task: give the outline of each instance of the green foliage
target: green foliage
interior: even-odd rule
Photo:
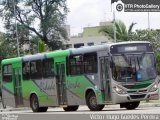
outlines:
[[[154,52],[157,54],[158,53],[160,53],[160,40],[159,42],[160,38],[160,30],[156,29],[158,30],[153,30],[146,29],[142,30],[136,30],[136,31],[132,33],[132,35],[129,40],[132,41],[148,41],[152,43]]]
[[[17,52],[15,48],[15,45],[11,43],[8,42],[8,40],[6,40],[6,37],[4,33],[0,33],[0,57],[3,58],[7,58],[16,57],[17,54],[15,53]]]
[[[48,51],[47,45],[41,40],[39,40],[38,43],[38,52],[40,53]]]
[[[100,32],[106,36],[108,36],[109,35],[113,40],[114,38],[114,33],[113,26],[104,26],[98,31]]]
[[[41,39],[47,45],[54,50],[56,49],[60,49],[61,47],[62,41],[67,39],[67,33],[65,29],[64,28],[64,24],[68,10],[66,3],[66,0],[2,0],[2,6],[0,11],[1,17],[5,18],[5,26],[8,31],[10,37],[11,38],[15,38],[15,24],[14,15],[16,15],[16,19],[18,23],[18,26],[21,26],[21,28],[24,28],[24,32],[23,29],[18,29],[18,34],[20,38],[19,39],[26,35],[28,35],[28,39],[31,36],[35,35]],[[15,12],[14,9],[14,4],[15,6]]]
[[[128,32],[126,26],[121,20],[117,20],[115,23],[116,29],[116,35],[117,41],[128,41],[130,36],[132,32],[133,26],[137,23],[132,23],[129,27]],[[114,39],[114,26],[112,25],[108,25],[110,26],[103,26],[100,30],[99,32],[103,33],[104,35],[108,35],[112,38]]]

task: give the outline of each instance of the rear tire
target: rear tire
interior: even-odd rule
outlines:
[[[101,111],[104,107],[104,105],[99,105],[97,104],[97,100],[95,95],[94,92],[89,92],[86,98],[86,102],[88,107],[91,111]]]
[[[48,108],[49,107],[40,107],[40,112],[47,112]]]
[[[71,106],[63,107],[64,111],[77,111],[79,106],[78,105],[76,106]]]
[[[39,103],[38,98],[34,93],[31,97],[30,102],[30,106],[33,112],[46,112],[48,108],[49,107],[39,107]]]
[[[4,103],[2,99],[1,103],[2,102],[3,109],[6,109],[6,105]]]
[[[137,101],[135,102],[131,102],[125,103],[121,103],[121,106],[127,108],[125,109],[131,110],[135,109],[139,106],[140,102],[141,101]]]
[[[3,109],[6,109],[6,105],[2,103],[3,107]]]

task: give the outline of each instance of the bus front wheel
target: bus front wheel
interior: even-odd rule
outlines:
[[[95,95],[94,92],[89,92],[86,98],[86,102],[88,107],[91,111],[101,111],[104,107],[104,105],[99,105],[97,104],[97,100]]]
[[[34,93],[31,97],[30,101],[30,105],[33,112],[46,112],[48,108],[49,107],[39,107],[39,103],[38,98]]]
[[[79,106],[77,105],[75,106],[70,106],[64,107],[62,108],[66,111],[77,111],[77,110]]]
[[[131,110],[135,109],[139,106],[140,102],[141,101],[137,101],[135,102],[131,102],[125,103],[121,103],[120,106],[125,108],[129,110]]]

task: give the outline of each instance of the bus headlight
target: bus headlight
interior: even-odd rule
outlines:
[[[115,91],[119,94],[126,94],[126,91],[119,87],[120,86],[117,86],[113,87]]]
[[[156,91],[158,88],[158,84],[157,83],[153,85],[149,91],[152,92]]]

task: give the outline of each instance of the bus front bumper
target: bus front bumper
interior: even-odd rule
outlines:
[[[119,94],[115,92],[113,92],[112,97],[113,104],[123,103],[128,102],[140,101],[147,100],[158,100],[159,98],[159,91],[157,90],[153,92],[138,93],[133,93],[123,94]]]

